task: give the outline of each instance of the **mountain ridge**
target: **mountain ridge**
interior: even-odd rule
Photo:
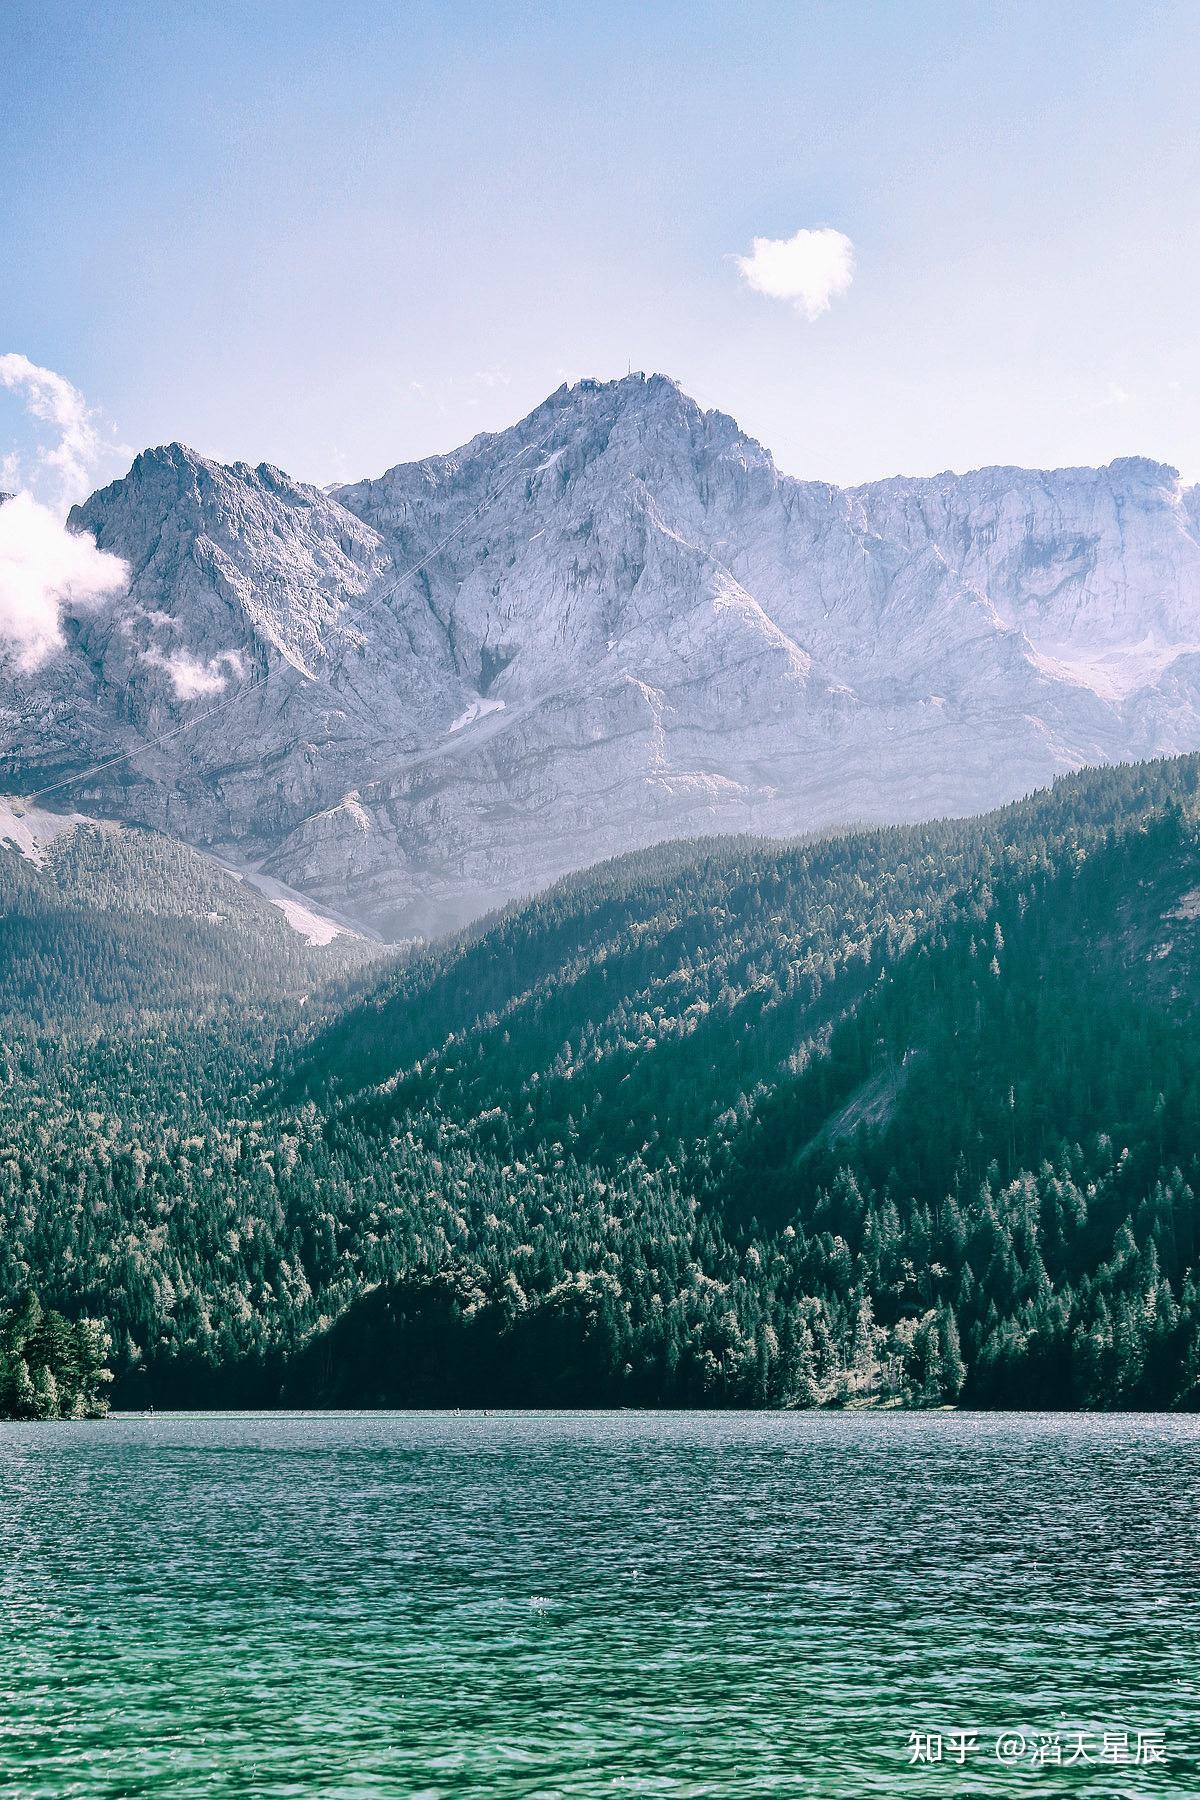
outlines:
[[[72,806],[149,824],[313,896],[319,904],[395,934],[447,929],[601,857],[670,838],[730,830],[785,836],[842,824],[968,814],[1017,797],[1072,767],[1200,748],[1200,497],[1167,465],[1129,456],[1094,470],[1027,471],[1007,466],[838,487],[781,474],[767,450],[718,409],[703,410],[666,376],[563,385],[516,425],[361,481],[317,489],[266,463],[222,465],[178,444],[141,452],[128,473],[74,510],[70,522],[130,563],[128,594],[64,619],[65,651],[31,677],[0,670],[0,785],[27,793],[54,779]],[[84,771],[115,753],[121,765],[97,777]]]

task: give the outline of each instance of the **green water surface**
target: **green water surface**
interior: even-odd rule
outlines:
[[[628,1414],[117,1417],[101,1424],[0,1425],[0,1795],[6,1800],[69,1796],[457,1797],[656,1796],[1200,1795],[1200,1421],[1151,1417]],[[1105,1730],[1164,1732],[1167,1764],[1034,1766],[1038,1734],[1072,1729],[1098,1757]],[[908,1733],[977,1732],[965,1762],[910,1766]],[[1031,1752],[1006,1769],[995,1757],[997,1735],[1024,1733]]]

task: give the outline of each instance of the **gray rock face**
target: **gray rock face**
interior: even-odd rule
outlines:
[[[669,836],[740,828],[772,833],[981,810],[1083,763],[1200,748],[1200,499],[1163,466],[1131,458],[1098,470],[991,470],[843,489],[781,477],[767,452],[721,413],[701,411],[664,377],[564,387],[512,430],[325,494],[273,469],[214,465],[177,446],[149,452],[71,518],[132,566],[127,596],[65,621],[69,648],[33,675],[0,677],[0,786],[27,792],[65,780],[54,803],[153,824],[390,932],[442,929],[598,858]]]

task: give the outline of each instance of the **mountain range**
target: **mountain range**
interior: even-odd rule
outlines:
[[[1200,748],[1200,493],[1163,465],[1131,457],[1098,469],[976,471],[845,488],[790,478],[724,413],[703,410],[662,375],[563,387],[515,427],[374,478],[321,491],[268,466],[221,465],[177,444],[141,453],[127,475],[73,510],[69,524],[129,563],[128,590],[65,614],[64,648],[35,671],[0,671],[0,788],[84,815],[146,825],[388,936],[435,935],[608,855],[683,836],[745,831],[785,837],[851,824],[965,815],[1011,800],[1071,768]]]
[[[663,378],[564,388],[512,431],[332,492],[174,447],[146,452],[70,520],[129,566],[126,590],[65,609],[57,652],[0,675],[0,1412],[42,1417],[99,1406],[103,1355],[119,1405],[757,1405],[1200,1406],[1200,1054],[1200,755],[1147,756],[1200,743],[1200,505],[1172,470],[1141,461],[1041,474],[1003,468],[843,490],[780,476],[765,450]]]

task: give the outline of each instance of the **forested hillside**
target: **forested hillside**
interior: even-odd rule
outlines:
[[[165,1012],[181,1027],[193,1026],[205,1010],[235,1000],[241,1008],[282,1000],[371,963],[378,947],[348,934],[315,951],[259,893],[208,857],[155,832],[82,821],[30,843],[24,853],[0,840],[0,1014],[36,1028],[60,1019],[76,1027],[128,1026],[127,1013]],[[26,1038],[29,1032],[13,1028],[12,1039]]]
[[[378,947],[348,936],[314,949],[290,928],[280,910],[207,857],[150,831],[64,821],[42,814],[31,832],[23,816],[14,822],[25,849],[0,845],[0,1415],[84,1414],[102,1408],[95,1378],[109,1322],[122,1318],[130,1296],[117,1276],[123,1258],[147,1273],[164,1314],[171,1305],[163,1257],[174,1201],[145,1191],[139,1173],[153,1159],[164,1172],[164,1196],[186,1166],[186,1145],[201,1143],[238,1094],[253,1095],[273,1061],[281,1033],[294,1029],[309,1005],[340,1003],[380,954]],[[72,1322],[42,1309],[41,1294],[60,1301]],[[116,1365],[129,1367],[128,1344],[117,1348]]]
[[[48,1307],[104,1321],[113,1341],[114,1403],[797,1404],[852,1401],[1081,1406],[1194,1406],[1200,1398],[1200,1262],[1195,1224],[1200,1081],[1193,1012],[1200,989],[1200,761],[1187,759],[1087,772],[982,820],[850,834],[787,846],[735,839],[670,846],[599,867],[445,945],[379,967],[358,950],[265,949],[253,930],[209,954],[211,896],[199,895],[187,922],[8,896],[0,986],[10,1019],[0,1111],[0,1306],[35,1287]]]

